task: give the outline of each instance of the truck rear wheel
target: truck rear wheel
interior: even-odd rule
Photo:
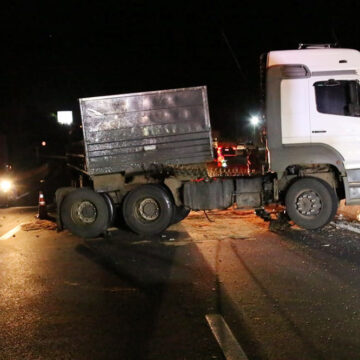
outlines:
[[[166,190],[157,185],[148,184],[140,186],[133,190],[125,197],[123,205],[123,216],[126,223],[131,230],[139,234],[149,235],[161,233],[163,231],[169,226],[173,218],[174,206],[170,196]]]
[[[105,199],[101,195],[90,189],[78,189],[71,192],[65,197],[61,205],[61,219],[64,226],[74,234],[86,238],[97,237],[105,232],[108,226],[110,215],[109,209]]]
[[[329,223],[336,213],[338,205],[338,201],[336,193],[333,188],[323,180],[315,178],[304,178],[295,182],[289,189],[285,198],[285,203],[288,215],[296,224],[306,229],[317,229],[322,227]]]

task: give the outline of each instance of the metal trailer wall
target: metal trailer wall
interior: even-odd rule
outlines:
[[[207,162],[212,160],[212,143],[206,87],[198,87],[99,97],[80,99],[80,103],[86,154],[87,168],[90,175],[110,174],[115,172],[146,170],[158,165],[172,165],[191,164]]]

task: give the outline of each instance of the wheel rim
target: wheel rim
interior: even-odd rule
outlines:
[[[321,198],[319,194],[312,190],[307,190],[302,192],[296,197],[295,206],[298,213],[302,215],[307,217],[311,216],[315,216],[319,215],[322,209],[322,203]]]
[[[158,203],[155,199],[151,198],[146,198],[141,200],[138,204],[137,209],[138,216],[143,220],[149,222],[154,221],[158,219],[160,215],[160,207]]]
[[[97,211],[96,207],[92,202],[88,201],[82,201],[74,204],[71,209],[71,216],[73,221],[78,224],[91,224],[95,222],[97,217]]]

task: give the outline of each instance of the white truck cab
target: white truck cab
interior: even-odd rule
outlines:
[[[345,188],[346,200],[347,204],[360,204],[360,88],[359,84],[360,58],[360,52],[356,50],[316,46],[309,48],[296,50],[274,51],[268,53],[267,62],[267,89],[266,112],[271,160],[271,169],[278,172],[285,171],[288,167],[296,164],[304,167],[325,166],[335,169],[340,176]]]

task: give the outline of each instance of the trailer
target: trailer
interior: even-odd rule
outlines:
[[[283,204],[290,219],[300,226],[309,229],[317,229],[327,224],[335,215],[339,200],[345,198],[347,204],[360,204],[360,156],[359,152],[360,126],[358,119],[360,115],[359,83],[360,53],[356,50],[331,48],[327,46],[315,46],[296,50],[272,51],[265,57],[262,71],[265,97],[264,117],[266,121],[266,166],[260,171],[249,171],[235,174],[222,169],[215,171],[209,164],[213,163],[213,147],[206,86],[80,99],[86,166],[83,172],[91,180],[90,186],[79,188],[72,187],[59,189],[56,194],[59,217],[59,227],[66,227],[75,234],[85,237],[93,237],[104,233],[116,216],[121,216],[132,231],[141,234],[156,234],[186,217],[190,210],[225,209],[236,204],[237,208],[254,208],[258,214],[264,214],[264,206],[271,203]]]

